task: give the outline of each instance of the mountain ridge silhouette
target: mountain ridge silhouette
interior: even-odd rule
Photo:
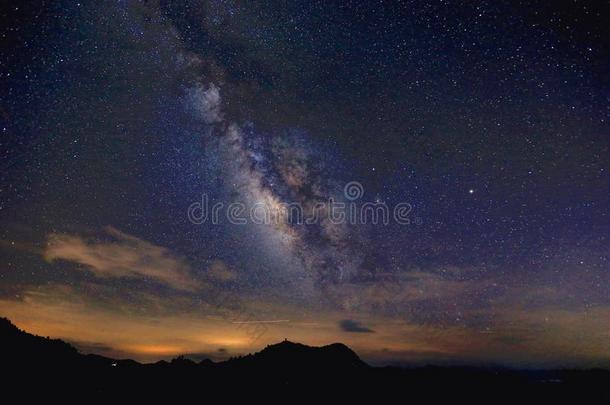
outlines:
[[[610,396],[606,388],[610,383],[610,370],[567,370],[523,371],[499,369],[480,369],[472,367],[426,367],[415,369],[370,366],[346,345],[339,343],[318,347],[287,341],[269,345],[260,351],[218,362],[206,359],[196,362],[183,356],[167,361],[144,364],[128,359],[119,360],[95,354],[82,354],[73,346],[61,340],[33,335],[18,328],[6,318],[0,318],[0,366],[8,377],[7,389],[32,398],[82,398],[94,394],[100,398],[132,397],[137,398],[199,398],[202,390],[207,394],[235,398],[264,395],[276,397],[284,397],[299,392],[305,395],[333,394],[344,398],[355,398],[403,395],[422,400],[445,401],[458,398],[485,402],[501,393],[505,399],[520,400],[524,398],[567,400],[609,400]]]

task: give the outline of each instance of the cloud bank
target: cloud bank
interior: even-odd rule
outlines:
[[[201,282],[192,276],[190,266],[181,258],[173,254],[166,248],[152,244],[136,237],[124,233],[113,227],[105,227],[103,236],[108,240],[87,239],[80,236],[65,234],[52,234],[48,236],[47,243],[43,253],[45,260],[52,262],[58,260],[69,261],[83,266],[77,268],[89,272],[100,278],[121,278],[150,280],[177,290],[194,291],[202,286]]]

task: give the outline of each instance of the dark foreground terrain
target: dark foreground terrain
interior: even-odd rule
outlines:
[[[213,398],[239,399],[255,401],[277,399],[291,402],[308,397],[316,397],[320,400],[331,398],[390,398],[394,401],[407,402],[461,401],[494,403],[498,402],[543,400],[547,403],[584,400],[606,402],[610,399],[610,372],[606,370],[519,371],[499,369],[425,367],[416,369],[370,367],[345,345],[335,344],[322,347],[311,347],[287,341],[269,346],[258,353],[217,363],[206,360],[197,363],[181,357],[170,362],[163,361],[152,364],[141,364],[132,360],[117,360],[95,355],[82,355],[72,346],[62,341],[35,336],[18,329],[8,319],[0,318],[0,346],[3,396],[15,395],[19,398],[94,400],[147,399],[189,399],[205,403]]]

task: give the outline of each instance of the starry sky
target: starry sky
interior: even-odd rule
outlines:
[[[28,1],[2,2],[0,16],[0,314],[32,333],[66,339],[85,352],[153,361],[178,355],[219,360],[253,351],[286,338],[308,344],[346,343],[372,364],[498,364],[521,367],[610,366],[609,162],[610,118],[610,7],[603,1],[288,1]],[[307,213],[321,211],[315,222],[307,223],[283,216],[272,222],[212,220],[193,221],[193,204],[203,207],[236,202],[247,209],[297,204]],[[332,221],[329,201],[362,205],[408,206],[407,222]],[[357,199],[347,193],[346,184],[357,185]]]

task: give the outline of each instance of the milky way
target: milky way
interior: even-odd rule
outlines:
[[[610,132],[608,10],[601,2],[456,1],[376,3],[291,2],[283,5],[248,2],[190,0],[182,2],[36,2],[2,6],[1,86],[0,313],[32,332],[64,338],[87,350],[151,360],[183,354],[217,359],[245,353],[286,337],[312,345],[344,341],[370,361],[381,363],[498,363],[523,366],[610,364],[610,276],[608,264],[608,138]],[[406,207],[406,222],[333,221],[332,207],[336,202],[360,209],[368,204]],[[248,214],[261,205],[277,215],[267,223],[228,221],[228,205],[240,204]],[[192,221],[192,206],[222,204],[220,220]],[[285,206],[297,205],[312,223],[288,215]]]

